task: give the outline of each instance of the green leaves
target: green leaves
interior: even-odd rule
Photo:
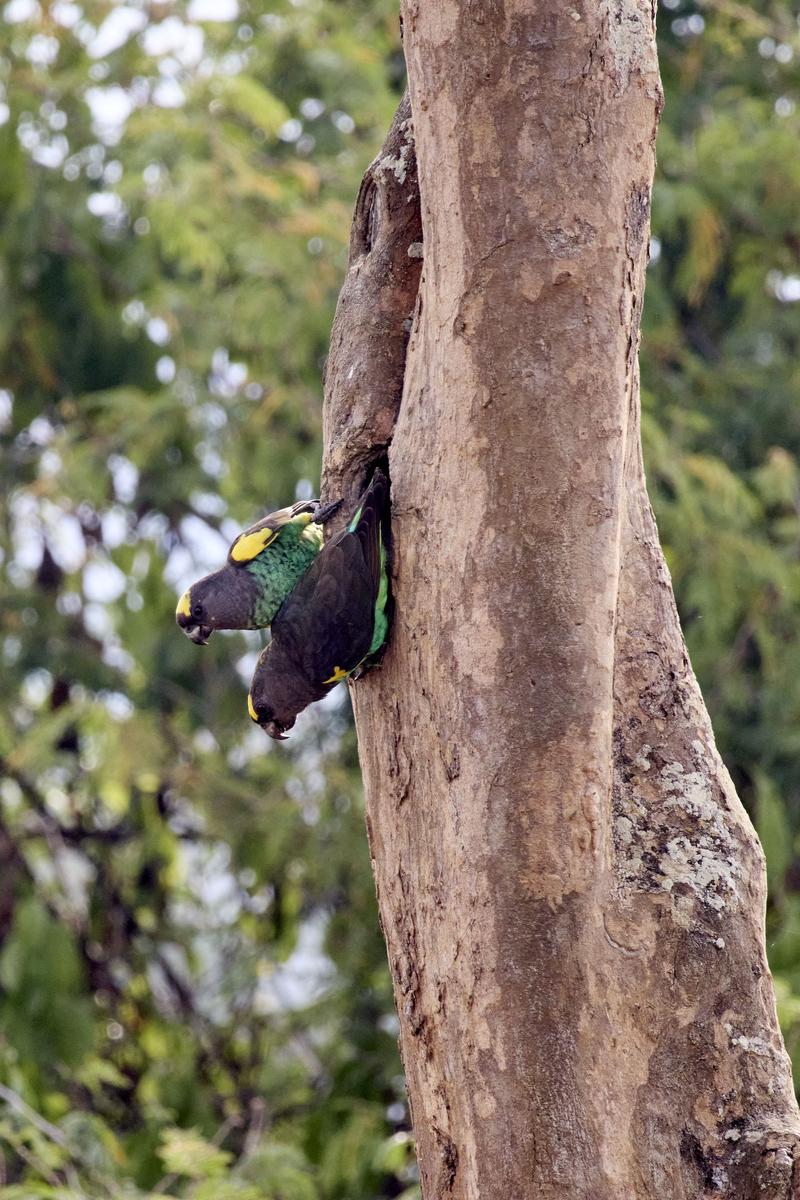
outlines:
[[[228,111],[240,117],[270,137],[276,137],[282,125],[291,117],[288,108],[258,81],[250,76],[241,74],[229,76],[221,80],[216,90],[216,95]]]
[[[236,1173],[242,1180],[249,1181],[259,1189],[259,1195],[264,1195],[273,1200],[319,1200],[321,1193],[315,1179],[316,1173],[300,1150],[290,1145],[268,1139],[240,1165]]]
[[[220,1149],[204,1139],[195,1130],[165,1129],[162,1135],[163,1144],[159,1154],[168,1172],[189,1177],[193,1179],[211,1179],[219,1177],[225,1172],[233,1157],[230,1152]]]
[[[86,985],[82,966],[70,930],[57,922],[38,900],[30,898],[17,904],[13,925],[0,954],[0,985],[3,989],[0,1011],[5,1036],[20,1058],[45,1069],[55,1064],[71,1067],[78,1066],[94,1042],[94,1029],[90,999],[85,994]]]
[[[786,873],[793,859],[792,837],[785,806],[772,781],[764,772],[756,774],[756,793],[757,797],[756,826],[767,860],[767,875],[771,894],[776,900],[782,895],[785,885]]]
[[[398,36],[395,0],[243,9],[239,19],[195,22],[183,0],[142,28],[129,10],[89,0],[79,8],[18,5],[0,29],[0,106],[3,171],[0,181],[0,446],[5,494],[0,521],[0,647],[5,683],[0,719],[0,1079],[26,1108],[0,1102],[0,1200],[22,1195],[107,1200],[181,1195],[196,1200],[333,1200],[342,1190],[342,1171],[324,1168],[311,1121],[343,1133],[351,1106],[368,1115],[369,1139],[354,1141],[365,1195],[396,1188],[393,1165],[376,1162],[373,1150],[405,1120],[394,1040],[375,1024],[392,1006],[363,832],[359,780],[349,716],[340,706],[312,718],[295,750],[272,755],[245,715],[246,677],[261,638],[228,634],[199,653],[174,626],[175,600],[189,580],[220,562],[235,530],[318,484],[322,361],[346,254],[352,199],[396,102]],[[54,37],[58,51],[50,62],[33,62]]]

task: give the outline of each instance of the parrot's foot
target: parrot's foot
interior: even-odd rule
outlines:
[[[313,514],[313,521],[317,524],[324,524],[336,513],[343,503],[342,498],[325,505],[318,503]]]
[[[348,681],[356,681],[362,678],[366,675],[380,668],[386,648],[385,642],[375,653],[365,660],[351,672],[348,677]]]

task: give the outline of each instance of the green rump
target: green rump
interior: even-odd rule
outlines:
[[[378,652],[385,642],[388,634],[388,617],[387,613],[388,593],[388,576],[386,568],[386,553],[383,540],[381,536],[380,550],[381,576],[379,589],[375,607],[375,623],[372,641],[368,657]]]
[[[387,612],[388,596],[388,575],[386,567],[386,552],[382,531],[379,532],[380,555],[380,582],[375,607],[373,637],[366,659],[378,652],[384,644],[388,635],[388,616]],[[358,508],[347,528],[351,532],[355,531],[363,511],[363,505]]]

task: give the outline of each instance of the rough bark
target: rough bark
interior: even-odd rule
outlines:
[[[411,125],[411,109],[407,93],[402,99],[381,150],[365,173],[356,203],[351,233],[348,272],[339,297],[326,369],[326,400],[323,416],[323,436],[326,449],[324,471],[327,494],[347,499],[339,519],[331,522],[330,529],[336,531],[358,494],[371,466],[384,455],[390,445],[401,400],[407,346],[422,267],[422,231],[415,148]]]
[[[367,246],[359,233],[336,321],[326,397],[326,485],[352,496],[370,463],[388,452],[393,498],[395,622],[383,665],[352,687],[365,783],[370,844],[396,999],[425,1198],[780,1200],[800,1196],[797,1113],[764,950],[765,877],[761,849],[719,756],[688,659],[646,491],[640,449],[637,356],[660,90],[650,0],[564,5],[555,0],[405,0],[403,10],[426,253],[407,358],[399,348],[416,286],[408,261],[410,212],[384,205]]]

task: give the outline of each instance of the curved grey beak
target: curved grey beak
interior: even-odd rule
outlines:
[[[190,624],[183,626],[184,633],[191,641],[198,645],[206,645],[213,631],[212,627],[198,624]]]
[[[288,740],[285,735],[281,725],[275,721],[270,721],[262,726],[265,732],[272,738],[277,741]]]

